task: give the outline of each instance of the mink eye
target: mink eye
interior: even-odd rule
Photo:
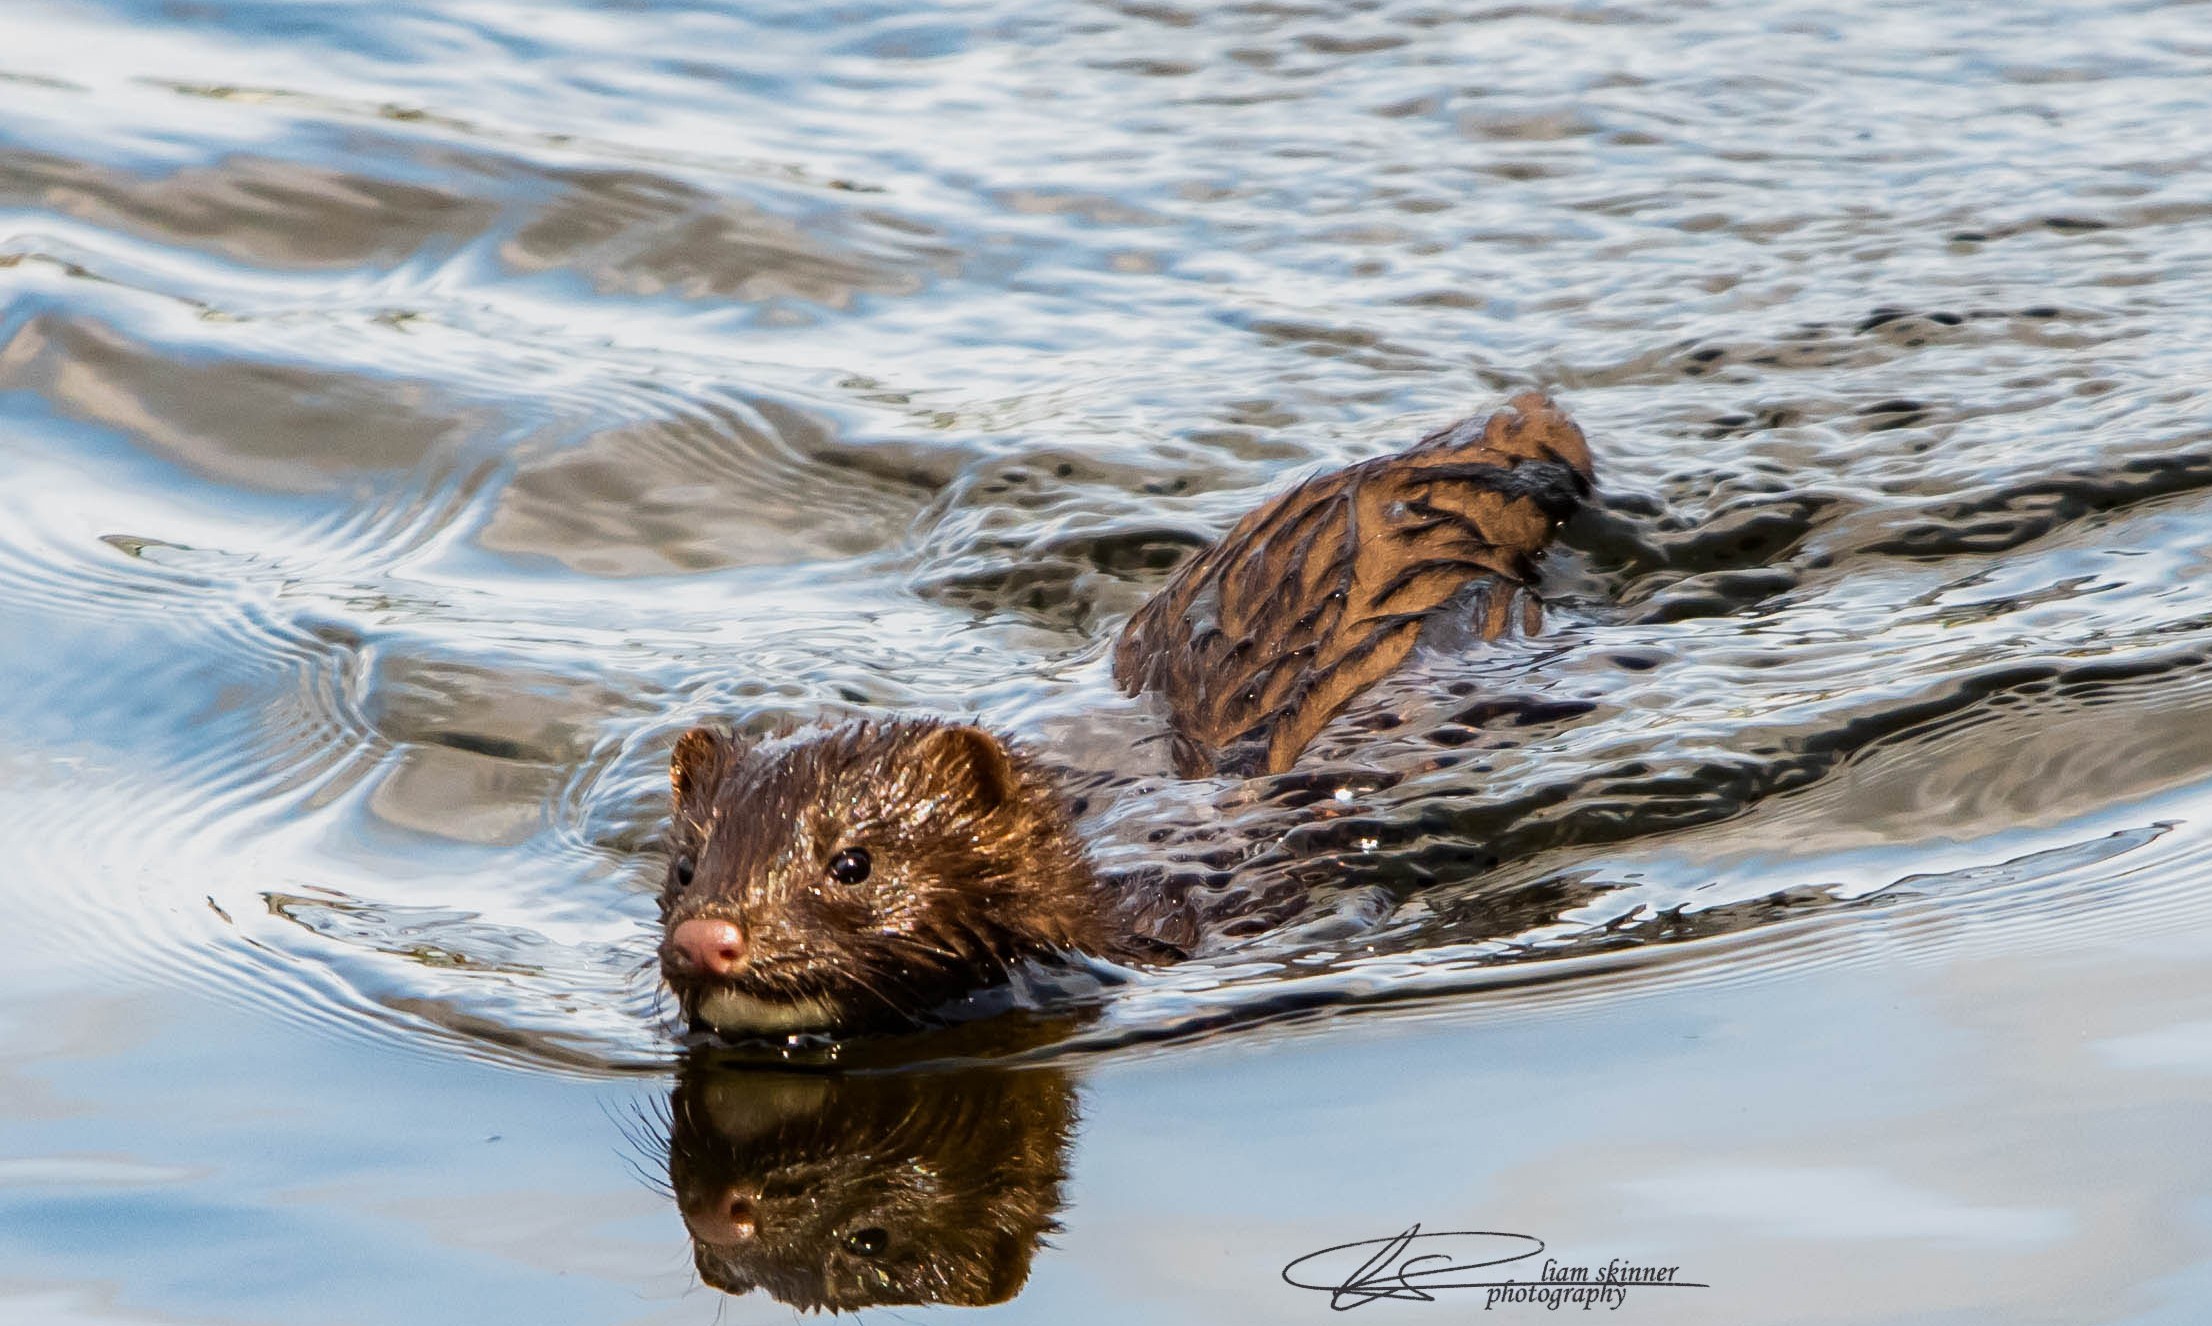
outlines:
[[[829,862],[827,872],[832,879],[842,884],[856,884],[865,880],[869,875],[871,868],[871,857],[865,848],[851,847],[839,851]]]
[[[673,864],[674,877],[678,887],[690,887],[695,873],[695,862],[689,855],[677,857]]]
[[[883,1254],[888,1244],[888,1233],[880,1227],[870,1227],[855,1232],[844,1239],[843,1244],[847,1251],[864,1258],[873,1258]]]

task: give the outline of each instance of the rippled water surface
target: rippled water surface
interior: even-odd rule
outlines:
[[[628,0],[12,0],[0,30],[0,891],[15,955],[0,983],[0,1319],[45,1322],[783,1321],[794,1307],[933,1298],[1041,1321],[1321,1321],[1331,1303],[1279,1274],[1299,1254],[1409,1226],[1527,1232],[1566,1262],[1670,1264],[1709,1288],[1638,1291],[1618,1313],[1644,1321],[2195,1321],[2212,1296],[2212,429],[2212,12],[2201,5],[1024,3],[711,5]],[[828,1076],[683,1055],[651,969],[667,747],[682,727],[896,711],[969,714],[1111,783],[1085,821],[1102,864],[1308,898],[1293,923],[1000,1023],[884,1053],[901,1070]],[[1384,452],[1528,384],[1550,387],[1594,441],[1602,494],[1549,560],[1546,634],[1414,670],[1282,781],[1175,784],[1129,763],[1146,717],[1112,692],[1105,646],[1166,570],[1292,477]],[[1482,1308],[1466,1291],[1360,1309],[1411,1323]]]

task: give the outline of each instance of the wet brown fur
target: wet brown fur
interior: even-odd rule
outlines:
[[[1528,391],[1485,421],[1469,419],[1436,432],[1409,449],[1305,481],[1249,514],[1218,542],[1185,564],[1127,623],[1113,653],[1114,678],[1127,693],[1159,692],[1173,726],[1177,769],[1184,775],[1284,773],[1309,741],[1353,699],[1406,660],[1426,620],[1449,604],[1468,604],[1482,640],[1495,640],[1517,624],[1531,634],[1541,627],[1541,606],[1533,591],[1536,557],[1590,489],[1593,462],[1580,429],[1544,395]]]
[[[1053,783],[1024,756],[978,728],[929,720],[855,722],[751,747],[704,728],[681,737],[672,767],[675,809],[662,911],[665,928],[697,915],[730,920],[744,934],[749,961],[727,984],[743,993],[781,1004],[823,998],[839,1011],[839,1029],[892,1024],[1001,977],[1019,960],[1072,950],[1114,957],[1127,947]],[[830,860],[846,847],[866,848],[873,864],[866,880],[846,885],[827,874]],[[715,983],[670,972],[671,986],[690,1017]],[[678,873],[687,863],[694,873],[687,887]]]
[[[956,996],[999,982],[1018,961],[1072,950],[1123,960],[1173,958],[1180,931],[1142,924],[1099,884],[1050,775],[982,729],[931,720],[855,722],[750,746],[703,728],[680,738],[672,765],[674,816],[662,913],[667,931],[695,915],[728,919],[744,933],[749,960],[722,988],[791,1009],[826,1002],[833,1032],[902,1024]],[[1481,640],[1540,627],[1534,561],[1591,488],[1591,459],[1580,430],[1542,394],[1529,392],[1483,422],[1471,419],[1433,433],[1408,450],[1311,479],[1269,501],[1179,570],[1127,624],[1114,649],[1114,678],[1128,692],[1158,691],[1171,721],[1177,767],[1184,775],[1282,773],[1330,719],[1407,658],[1426,622],[1468,614]],[[693,1025],[716,982],[683,972],[664,952],[664,971]],[[870,851],[874,870],[860,885],[839,884],[826,873],[833,855],[853,845]]]

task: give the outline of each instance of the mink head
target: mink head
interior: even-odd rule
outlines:
[[[909,1026],[952,998],[1002,981],[1019,961],[1067,950],[1112,951],[1105,904],[1061,800],[1045,775],[986,731],[931,721],[856,722],[751,746],[702,727],[680,737],[672,763],[673,805],[668,874],[662,897],[661,969],[693,1028],[738,1036],[852,1032]]]

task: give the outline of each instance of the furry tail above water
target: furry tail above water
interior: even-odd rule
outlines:
[[[1348,703],[1403,662],[1432,613],[1477,596],[1482,639],[1541,628],[1541,605],[1534,592],[1538,557],[1591,491],[1594,470],[1585,437],[1569,417],[1542,393],[1528,391],[1486,419],[1467,419],[1431,434],[1407,450],[1311,478],[1264,504],[1177,572],[1125,625],[1114,651],[1114,678],[1127,693],[1160,692],[1174,730],[1176,763],[1183,776],[1278,773],[1288,769],[1313,736]]]

